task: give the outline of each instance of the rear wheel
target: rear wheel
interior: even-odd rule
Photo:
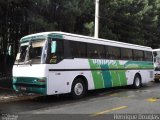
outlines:
[[[159,79],[154,79],[155,82],[159,82]]]
[[[133,87],[134,88],[138,88],[142,86],[141,78],[140,75],[136,74],[134,78]]]
[[[71,92],[71,96],[73,99],[77,99],[81,98],[85,96],[87,91],[85,82],[81,79],[79,78],[78,78],[74,80],[72,85]]]

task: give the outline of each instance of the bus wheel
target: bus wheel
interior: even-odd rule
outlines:
[[[86,95],[86,91],[87,91],[85,82],[83,80],[79,78],[78,78],[74,80],[72,86],[71,93],[71,97],[74,99],[78,99],[84,97]]]
[[[155,82],[159,82],[159,79],[154,79]]]
[[[136,74],[134,78],[133,87],[134,88],[138,88],[142,85],[141,80],[141,79],[140,75]]]

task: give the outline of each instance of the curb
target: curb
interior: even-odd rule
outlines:
[[[30,95],[26,96],[21,95],[23,96],[4,96],[0,97],[0,103],[14,102],[26,100],[30,100],[35,98],[39,96],[37,95],[31,95],[29,96]]]
[[[25,94],[21,93],[23,94],[18,94],[17,92],[12,89],[8,88],[0,87],[0,90],[2,90],[2,94],[0,94],[0,103],[14,102],[19,101],[26,100],[30,100],[35,98],[39,96],[41,95],[38,95],[34,94],[36,95],[32,94]]]

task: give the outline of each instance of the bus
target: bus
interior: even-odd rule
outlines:
[[[154,78],[155,82],[158,82],[160,79],[160,49],[154,49],[153,51],[154,57],[154,61],[155,73],[154,71],[155,78],[155,80]]]
[[[17,91],[21,91],[31,93],[46,95],[52,95],[70,93],[71,97],[76,98],[80,98],[85,96],[88,90],[107,88],[122,86],[131,85],[135,88],[141,87],[143,83],[146,83],[154,79],[154,69],[152,49],[149,47],[131,44],[103,39],[97,39],[97,38],[62,32],[54,31],[52,32],[45,32],[33,34],[25,36],[20,39],[20,47],[13,68],[13,88]]]

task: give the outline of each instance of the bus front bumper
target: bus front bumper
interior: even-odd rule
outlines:
[[[44,77],[40,78],[30,77],[13,77],[13,88],[15,91],[29,93],[34,93],[39,94],[46,95],[46,89],[47,91],[46,86],[46,78]]]

